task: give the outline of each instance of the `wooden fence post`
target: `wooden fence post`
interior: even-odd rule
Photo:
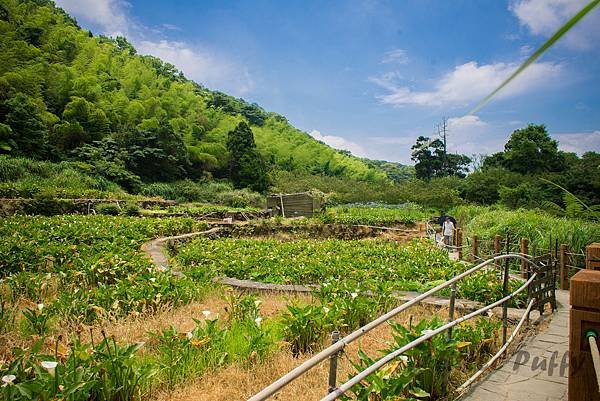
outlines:
[[[595,270],[600,270],[600,243],[592,243],[586,247],[586,269]]]
[[[462,260],[462,250],[463,234],[461,229],[459,228],[456,230],[457,232],[456,240],[457,244],[458,256],[458,260]]]
[[[494,256],[496,256],[500,254],[501,244],[501,237],[500,235],[496,235],[494,239]],[[495,262],[496,266],[498,267],[500,266],[500,262],[498,261]]]
[[[567,244],[561,244],[559,250],[559,262],[560,270],[559,268],[560,280],[560,290],[569,290],[569,285],[568,274],[569,272],[567,268],[567,254],[566,256],[567,248]]]
[[[600,271],[588,270],[581,270],[571,279],[570,288],[570,320],[569,327],[570,333],[569,338],[568,401],[600,401],[600,395],[596,378],[596,374],[590,350],[589,341],[586,336],[586,332],[593,331],[600,334]]]
[[[528,255],[529,252],[528,247],[529,242],[528,238],[521,238],[521,251],[520,249],[521,254]],[[527,278],[528,265],[527,261],[523,260],[521,260],[521,275],[523,278]]]
[[[478,237],[477,235],[473,235],[472,240],[472,254],[471,259],[472,257],[473,262],[476,262],[477,261],[478,253]]]

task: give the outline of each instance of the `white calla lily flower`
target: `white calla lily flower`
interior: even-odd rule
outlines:
[[[57,367],[58,363],[59,362],[53,361],[42,361],[41,364],[41,366],[45,369],[53,376],[54,376],[56,367]]]

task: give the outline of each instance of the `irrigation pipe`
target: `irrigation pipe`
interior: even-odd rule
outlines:
[[[437,292],[455,283],[486,266],[501,260],[511,258],[516,258],[524,260],[535,267],[540,268],[536,264],[529,259],[519,254],[506,254],[497,256],[481,263],[420,295],[390,311],[362,327],[349,334],[349,335],[315,355],[280,378],[247,400],[250,401],[262,401],[267,399],[274,394],[300,376],[332,355],[344,349],[344,347],[395,316]],[[518,291],[510,295],[518,294],[525,285],[526,287],[536,275],[534,274]],[[486,307],[486,311],[498,305],[499,300],[490,307]]]
[[[456,390],[456,392],[461,393],[464,391],[495,362],[501,356],[511,343],[515,339],[516,335],[525,321],[531,309],[535,302],[535,299],[531,299],[529,304],[521,319],[510,336],[507,341],[489,361],[481,367],[481,368]]]
[[[498,306],[511,299],[529,286],[529,285],[537,275],[536,273],[518,289],[509,295],[493,303],[444,325],[425,334],[393,352],[383,357],[343,384],[336,389],[327,396],[321,399],[321,401],[331,401],[335,400],[341,396],[347,391],[371,374],[378,370],[387,363],[409,350],[438,334],[463,322],[470,319]]]

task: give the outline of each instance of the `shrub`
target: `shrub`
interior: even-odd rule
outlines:
[[[89,164],[78,162],[67,162],[55,163],[31,160],[26,158],[13,158],[5,156],[0,156],[0,197],[20,197],[31,198],[42,193],[58,198],[105,198],[126,196],[123,190],[115,183],[95,174],[93,168]]]
[[[25,213],[30,214],[49,216],[67,213],[72,209],[73,205],[71,201],[64,199],[56,199],[52,194],[44,192],[45,193],[38,193],[34,195],[34,199],[24,207]]]
[[[116,216],[120,214],[121,210],[117,204],[113,203],[100,203],[94,207],[94,210],[99,214]]]
[[[122,214],[129,216],[136,216],[140,215],[140,210],[139,206],[135,203],[131,202],[127,202],[122,209]]]
[[[522,209],[510,210],[500,207],[482,207],[465,206],[454,209],[457,218],[461,219],[467,236],[478,235],[481,240],[491,239],[496,235],[503,235],[510,234],[511,238],[527,238],[533,243],[547,247],[551,240],[569,245],[572,252],[578,253],[584,251],[585,246],[593,242],[600,241],[600,223],[596,223],[582,220],[551,216],[541,210],[528,210]]]
[[[159,196],[165,199],[175,199],[181,202],[197,202],[210,203],[242,208],[251,206],[258,207],[263,207],[265,200],[263,196],[248,189],[235,190],[229,182],[212,181],[208,182],[196,182],[189,180],[183,180],[170,183],[154,183],[145,185],[142,189],[141,194],[148,196]]]

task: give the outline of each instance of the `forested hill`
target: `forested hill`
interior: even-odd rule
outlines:
[[[388,182],[386,172],[376,163],[370,163],[329,147],[290,125],[285,117],[219,92],[211,91],[187,79],[174,66],[154,57],[137,55],[134,47],[124,38],[113,39],[94,35],[78,26],[75,20],[51,2],[43,0],[0,0],[0,153],[54,161],[70,160],[85,162],[92,173],[101,175],[127,188],[141,179],[145,181],[169,181],[185,178],[197,179],[209,177],[226,178],[230,170],[230,154],[227,147],[228,133],[245,120],[250,126],[263,163],[268,169],[314,174],[336,176],[371,182]]]

